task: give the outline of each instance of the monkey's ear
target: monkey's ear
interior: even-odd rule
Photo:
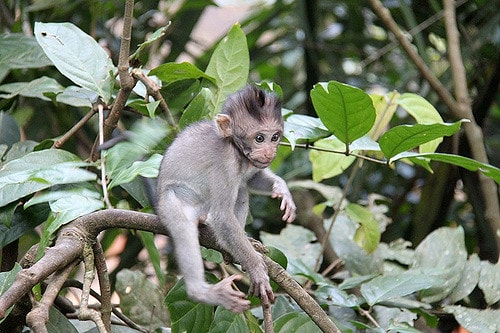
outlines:
[[[228,137],[232,136],[231,119],[230,115],[224,114],[217,114],[215,120],[216,124],[220,135],[225,138]]]

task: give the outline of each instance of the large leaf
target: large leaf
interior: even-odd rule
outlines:
[[[438,111],[424,98],[416,94],[410,93],[405,93],[398,96],[396,100],[397,104],[407,112],[420,124],[428,124],[443,123],[443,120]],[[435,151],[438,145],[442,142],[442,138],[437,138],[419,146],[419,153],[431,153]]]
[[[194,302],[187,298],[187,296],[184,281],[180,280],[168,293],[165,299],[167,306],[171,316],[171,327],[173,332],[207,332],[213,320],[213,306],[203,304]]]
[[[8,99],[12,98],[18,95],[29,97],[38,98],[43,100],[50,101],[50,98],[46,97],[45,94],[50,92],[54,93],[58,93],[63,91],[64,87],[55,80],[51,78],[43,76],[30,82],[17,82],[5,84],[0,86],[0,91],[6,92],[9,94],[0,94],[0,97]]]
[[[2,295],[9,289],[16,279],[17,273],[23,268],[17,263],[16,262],[14,266],[11,271],[5,272],[0,272],[0,295]],[[6,312],[4,318],[0,319],[0,324],[5,319],[6,319],[9,314],[14,306],[13,306],[6,310]]]
[[[38,205],[25,209],[21,206],[18,206],[16,202],[10,204],[0,208],[0,248],[16,240],[27,233],[33,230],[37,226],[46,221],[50,212],[49,205],[44,204]]]
[[[205,72],[209,76],[215,78],[217,85],[217,90],[215,94],[213,102],[216,113],[220,111],[222,104],[228,95],[244,87],[247,82],[249,67],[249,55],[246,37],[239,24],[235,24],[228,33],[226,37],[221,40],[211,57],[210,61]]]
[[[373,252],[377,247],[380,241],[381,236],[381,232],[377,222],[372,212],[366,208],[357,204],[351,203],[346,206],[346,214],[352,219],[356,222],[360,224],[353,238],[356,243],[362,247],[368,253]]]
[[[435,286],[444,282],[443,280],[435,277],[429,276],[425,274],[413,271],[408,271],[400,274],[390,275],[377,277],[361,285],[361,293],[370,306],[389,300],[409,295],[415,292]]]
[[[96,180],[96,175],[79,167],[89,166],[89,163],[82,162],[78,157],[64,150],[49,149],[30,153],[18,159],[6,163],[0,171],[0,207],[23,197],[54,185],[75,183]]]
[[[124,269],[118,272],[116,281],[116,290],[120,298],[120,307],[124,314],[135,322],[141,325],[146,326],[153,331],[160,327],[166,327],[169,322],[169,317],[163,302],[163,298],[161,292],[156,285],[149,281],[145,274],[141,272]]]
[[[330,237],[330,241],[336,254],[344,261],[347,270],[348,270],[354,275],[368,275],[380,273],[383,271],[383,259],[379,248],[369,254],[353,240],[359,225],[343,213],[340,213],[335,221],[332,232]],[[325,229],[330,226],[326,223]],[[327,223],[331,223],[331,221],[327,221]]]
[[[327,151],[322,151],[318,149],[312,150],[310,151],[309,156],[312,166],[313,181],[320,182],[321,180],[331,178],[344,172],[356,159],[354,156],[347,156],[343,154],[329,152],[333,151],[339,152],[345,149],[345,144],[332,135],[331,137],[319,140],[315,142],[314,146]]]
[[[46,54],[60,72],[76,84],[82,87],[94,92],[103,98],[105,102],[109,102],[111,95],[111,90],[114,79],[115,68],[106,52],[99,45],[95,40],[71,23],[46,23],[36,22],[34,30],[36,39]]]
[[[10,69],[17,69],[38,68],[51,65],[52,63],[47,57],[40,46],[36,41],[34,37],[24,35],[24,34],[9,33],[9,34],[0,34],[0,83],[8,73]]]
[[[310,231],[300,226],[289,225],[281,231],[279,235],[267,233],[263,231],[260,232],[260,237],[264,245],[268,246],[272,246],[287,254],[289,265],[288,270],[293,274],[297,274],[302,272],[297,267],[303,265],[297,262],[299,261],[306,264],[306,266],[313,267],[317,258],[320,254],[321,246],[318,242],[314,242],[315,238],[314,234]]]
[[[444,282],[420,293],[424,302],[436,302],[441,300],[448,296],[456,287],[461,279],[467,260],[467,253],[464,241],[464,232],[462,228],[450,228],[444,227],[434,231],[425,238],[418,246],[415,250],[414,262],[411,267],[420,271],[425,272],[429,275],[441,278]]]
[[[492,305],[496,303],[500,300],[500,263],[493,264],[486,261],[482,261],[481,264],[480,276],[478,286],[483,292],[487,304]]]
[[[500,321],[498,320],[500,317],[500,310],[496,310],[490,309],[482,310],[470,308],[459,306],[445,306],[444,309],[447,312],[453,314],[458,323],[470,332],[473,333],[491,333],[500,332]]]
[[[425,167],[430,171],[429,161],[431,160],[443,162],[455,165],[471,171],[481,171],[486,176],[493,179],[496,183],[500,184],[500,169],[494,166],[476,161],[470,158],[457,155],[440,153],[424,153],[422,154],[410,152],[404,152],[393,157],[392,162],[402,158],[407,158],[411,161]]]
[[[184,111],[179,122],[179,127],[183,128],[194,122],[204,119],[208,119],[215,110],[212,109],[213,105],[211,103],[214,97],[213,93],[207,88],[202,88],[200,92],[196,95]]]
[[[304,313],[298,312],[292,312],[281,316],[275,320],[274,325],[274,332],[278,333],[299,332],[322,332],[319,328],[312,320],[309,316]]]
[[[0,144],[4,144],[10,146],[19,141],[21,136],[20,129],[17,123],[13,117],[6,113],[0,110]],[[0,162],[2,159],[2,154],[0,154]]]
[[[372,101],[368,95],[360,89],[334,81],[326,83],[317,83],[311,91],[311,97],[313,105],[318,115],[327,128],[340,140],[347,145],[345,151],[348,151],[348,145],[369,132],[375,122],[376,114]]]
[[[81,216],[91,213],[104,207],[104,203],[101,199],[101,194],[95,191],[82,187],[57,191],[50,191],[36,196],[29,200],[25,205],[26,208],[39,203],[49,202],[50,207],[53,214],[54,218],[50,225],[45,230],[50,234],[56,232],[61,226]]]
[[[376,119],[375,123],[367,135],[372,139],[377,140],[386,129],[388,126],[397,108],[397,104],[393,101],[400,95],[396,92],[385,95],[386,96],[373,94],[369,96],[372,100],[376,113]]]
[[[481,270],[481,265],[479,257],[474,253],[467,261],[461,278],[457,285],[450,295],[450,299],[453,304],[463,299],[468,296],[474,289],[478,283]]]
[[[306,115],[292,114],[285,119],[284,126],[284,131],[283,135],[290,143],[293,150],[296,143],[300,141],[307,141],[312,142],[316,141],[321,138],[327,137],[331,134],[324,125],[319,118],[310,117]]]
[[[149,75],[153,75],[157,77],[161,80],[168,83],[174,82],[180,80],[195,79],[204,78],[214,83],[215,83],[215,79],[202,71],[192,64],[187,62],[183,62],[181,63],[166,63],[159,66],[149,72]]]
[[[215,313],[214,319],[208,332],[211,333],[228,332],[232,332],[236,333],[241,332],[245,332],[249,329],[247,325],[242,314],[236,314],[232,312],[221,307],[218,307]]]
[[[383,134],[380,139],[379,142],[380,147],[386,158],[389,160],[398,154],[415,148],[425,143],[440,137],[452,135],[460,129],[462,121],[459,121],[454,123],[438,124],[428,124],[402,125],[392,128]]]

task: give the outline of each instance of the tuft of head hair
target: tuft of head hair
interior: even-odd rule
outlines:
[[[246,111],[246,113],[256,120],[260,122],[264,120],[274,120],[282,123],[281,106],[281,101],[276,95],[265,91],[253,85],[247,85],[245,88],[229,96],[223,106],[222,113],[227,114],[234,119],[241,118],[238,116],[246,116],[241,114],[242,111]]]

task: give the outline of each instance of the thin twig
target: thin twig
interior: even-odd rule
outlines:
[[[273,320],[272,316],[271,307],[270,305],[265,305],[263,302],[262,306],[264,321],[264,327],[265,333],[273,333],[274,331]]]
[[[155,82],[145,75],[143,71],[139,69],[132,69],[132,76],[137,80],[138,80],[144,84],[147,90],[148,95],[152,96],[155,100],[160,102],[159,106],[161,110],[165,115],[168,123],[176,133],[179,130],[173,116],[165,100],[161,94],[159,85]]]
[[[101,293],[101,297],[100,301],[101,305],[101,316],[106,330],[111,331],[111,314],[112,310],[111,299],[111,286],[107,269],[106,262],[101,244],[98,240],[93,246],[94,258],[94,262],[98,278]]]
[[[451,109],[455,106],[455,101],[453,97],[442,83],[438,79],[417,52],[411,43],[400,29],[387,8],[385,8],[380,0],[369,0],[370,3],[375,13],[382,21],[388,30],[393,34],[409,57],[418,69],[424,78],[425,78],[440,97],[443,102]]]
[[[97,112],[97,108],[93,107],[91,107],[93,108],[68,131],[61,137],[57,140],[54,143],[52,147],[58,149],[62,147],[66,141],[70,138],[88,122]],[[99,105],[102,107],[101,103]]]
[[[347,156],[352,156],[356,157],[376,163],[381,164],[387,164],[387,161],[373,158],[363,155],[351,152],[346,153],[345,151],[340,151],[326,148],[318,147],[315,146],[310,144],[295,144],[294,147],[298,148],[315,150],[318,151],[333,153],[339,154]],[[280,145],[292,147],[291,143],[285,142],[280,142]]]

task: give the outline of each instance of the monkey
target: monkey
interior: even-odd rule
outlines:
[[[206,224],[213,230],[217,243],[235,259],[250,276],[249,294],[260,297],[262,303],[268,306],[275,300],[266,267],[261,254],[254,250],[244,230],[249,210],[249,191],[281,199],[280,209],[284,212],[282,219],[290,224],[295,218],[296,205],[284,180],[267,168],[276,156],[277,148],[283,134],[283,121],[281,113],[281,101],[275,95],[250,85],[228,96],[215,120],[203,120],[190,125],[180,132],[164,154],[160,167],[157,182],[155,210],[161,222],[167,227],[179,268],[184,278],[188,297],[194,301],[212,305],[220,305],[233,312],[240,313],[248,309],[250,305],[243,292],[233,289],[232,282],[242,279],[240,275],[229,276],[214,284],[209,284],[204,277],[204,268],[199,245],[198,232],[199,224]]]

